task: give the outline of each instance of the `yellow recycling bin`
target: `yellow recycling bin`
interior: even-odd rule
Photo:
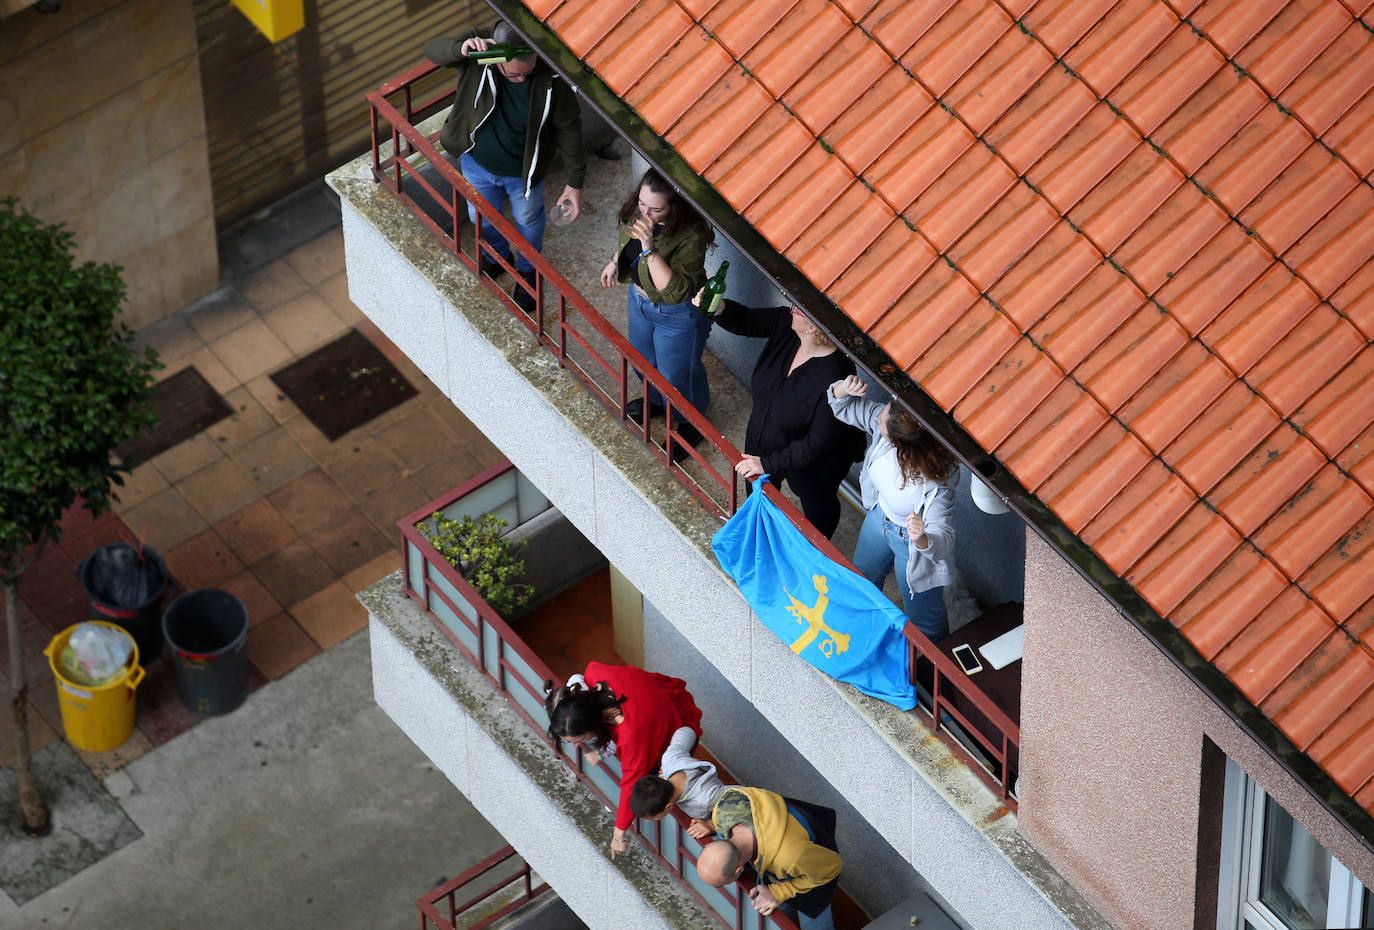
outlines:
[[[60,664],[60,657],[77,625],[73,625],[56,636],[44,651],[56,680],[62,721],[67,739],[75,748],[95,752],[117,748],[133,734],[135,714],[135,690],[144,678],[145,671],[139,664],[139,655],[136,642],[122,672],[108,683],[93,687],[75,682],[65,676]],[[128,634],[120,626],[100,621],[88,621],[113,630]]]

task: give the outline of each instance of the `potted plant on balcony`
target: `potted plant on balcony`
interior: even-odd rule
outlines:
[[[503,533],[507,521],[491,513],[483,514],[477,521],[468,515],[457,521],[436,511],[425,529],[426,536],[434,547],[502,617],[509,618],[528,603],[534,592],[532,586],[520,581],[524,574],[524,561],[516,555],[527,547],[528,541],[512,543]]]

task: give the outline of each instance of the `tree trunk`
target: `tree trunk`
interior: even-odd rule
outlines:
[[[15,732],[16,770],[24,831],[33,836],[47,835],[51,826],[49,812],[40,792],[30,766],[30,748],[27,730],[27,697],[28,687],[23,654],[18,606],[17,585],[5,584],[3,587],[11,672],[11,702]]]

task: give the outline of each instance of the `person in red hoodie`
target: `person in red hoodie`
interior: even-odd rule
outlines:
[[[590,743],[597,751],[616,754],[621,761],[620,796],[610,848],[612,858],[628,849],[624,834],[635,819],[629,805],[630,789],[641,777],[656,772],[661,757],[678,727],[690,727],[699,739],[701,735],[701,713],[682,680],[628,666],[613,666],[591,661],[583,676],[574,676],[567,685],[555,689],[547,682],[546,706],[550,721],[548,733],[556,745],[561,738],[575,744]]]

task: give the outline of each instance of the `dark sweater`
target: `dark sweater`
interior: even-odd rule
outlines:
[[[855,373],[854,364],[840,351],[807,360],[789,375],[788,370],[801,342],[792,329],[789,307],[752,309],[726,298],[714,322],[736,335],[768,339],[752,373],[751,386],[753,406],[747,428],[744,451],[760,457],[764,469],[776,479],[803,470],[843,475],[866,448],[863,433],[834,419],[825,395],[830,384]]]

